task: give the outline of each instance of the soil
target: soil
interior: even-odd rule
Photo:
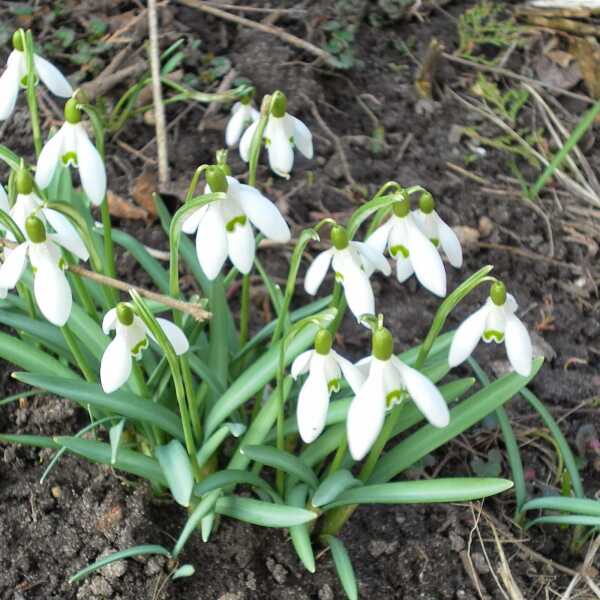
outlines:
[[[599,410],[586,400],[599,394],[600,325],[597,293],[598,269],[592,249],[563,230],[564,204],[578,202],[573,197],[544,195],[539,204],[548,218],[553,235],[554,257],[548,260],[550,241],[544,220],[525,203],[509,195],[493,195],[477,182],[451,172],[446,163],[461,163],[467,147],[450,139],[453,126],[480,124],[446,89],[468,90],[475,74],[444,61],[438,70],[433,101],[419,102],[414,90],[415,66],[411,56],[422,58],[433,35],[451,52],[457,45],[456,18],[474,3],[458,0],[426,15],[424,21],[406,18],[375,28],[366,15],[356,35],[354,69],[335,72],[310,62],[312,57],[267,34],[233,26],[172,2],[166,21],[165,45],[185,33],[194,34],[218,56],[228,56],[239,75],[254,82],[258,98],[278,87],[288,93],[290,112],[302,118],[315,134],[316,158],[312,161],[298,160],[291,181],[275,179],[261,166],[259,180],[297,229],[331,213],[342,221],[360,201],[359,185],[371,193],[389,179],[426,186],[438,201],[439,211],[448,223],[477,233],[479,242],[465,247],[465,265],[459,272],[448,266],[449,290],[484,264],[492,264],[520,303],[520,315],[535,334],[536,347],[548,360],[530,387],[559,418],[570,443],[576,447],[582,426],[600,428]],[[145,543],[171,545],[186,517],[175,505],[158,501],[144,484],[122,478],[111,470],[65,455],[44,484],[38,482],[51,454],[45,450],[0,445],[0,600],[34,600],[176,598],[184,600],[331,600],[344,597],[328,553],[319,554],[317,573],[310,576],[300,565],[285,534],[224,519],[208,544],[192,538],[181,558],[196,567],[196,576],[160,587],[170,566],[155,557],[117,563],[77,585],[67,583],[68,576],[106,553]],[[565,589],[582,557],[568,552],[568,531],[549,528],[524,533],[511,525],[512,497],[510,493],[485,502],[483,517],[478,506],[369,507],[358,510],[342,534],[356,568],[361,598],[411,600],[503,598],[495,579],[501,561],[489,524],[498,530],[515,582],[527,600]],[[217,112],[214,123],[201,132],[196,129],[204,110],[194,106],[170,134],[172,184],[166,198],[175,207],[192,171],[222,145],[226,111]],[[439,303],[412,280],[403,286],[392,279],[377,280],[379,308],[394,331],[398,351],[422,339]],[[72,434],[86,424],[85,416],[65,401],[39,395],[0,409],[0,431],[41,434]],[[529,440],[523,454],[532,493],[555,487],[553,447],[535,433],[541,425],[524,401],[515,399],[508,408],[514,426]],[[424,474],[463,475],[472,472],[471,460],[503,445],[495,423],[485,422],[431,458]],[[108,146],[110,188],[127,197],[135,175],[150,167],[116,141],[139,149],[152,140],[154,130],[141,119],[134,119]],[[305,2],[308,19],[282,15],[277,24],[300,36],[321,42],[315,28],[322,19],[334,17],[333,2]],[[14,120],[1,128],[2,143],[29,157],[24,104]],[[490,149],[477,164],[477,174],[490,182],[502,182],[509,171],[506,156]],[[122,220],[117,224],[151,247],[166,249],[165,238],[158,225]],[[363,356],[368,335],[348,322],[338,340],[350,356]],[[310,98],[331,130],[340,138],[355,186],[352,190],[330,134],[317,123],[304,96]],[[384,127],[387,145],[379,156],[371,153],[367,142],[373,131],[372,118],[356,99],[357,93]],[[507,368],[502,348],[479,348],[477,355],[496,374]],[[581,473],[589,497],[600,491],[599,466],[591,456]],[[270,249],[262,253],[270,271],[284,278],[288,262],[286,251]],[[128,255],[119,256],[119,276],[148,285]],[[513,53],[508,66],[517,72],[526,71],[535,46]],[[253,287],[253,328],[263,324],[264,289]],[[137,7],[123,2],[93,5],[101,18]],[[458,307],[448,323],[453,327],[474,309],[476,298]],[[7,365],[2,376],[2,397],[18,391]],[[597,163],[600,147],[591,140],[586,151],[591,164]],[[229,158],[234,174],[246,169],[234,151]],[[563,102],[576,120],[583,107],[575,101]],[[41,17],[30,25],[49,35]],[[182,107],[168,108],[169,121],[178,117]],[[399,51],[398,40],[406,41],[412,55]],[[156,149],[151,145],[145,153],[152,158]],[[549,560],[534,558],[528,548]],[[503,475],[510,477],[504,460]]]

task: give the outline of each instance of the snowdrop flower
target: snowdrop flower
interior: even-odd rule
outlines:
[[[344,228],[340,226],[333,226],[331,233],[331,239],[333,246],[329,249],[317,255],[307,271],[304,282],[305,291],[311,295],[315,295],[326,275],[330,265],[335,273],[336,280],[342,284],[347,302],[350,309],[357,319],[366,314],[374,314],[375,310],[374,296],[369,279],[370,275],[377,269],[385,275],[389,275],[391,271],[390,265],[382,254],[365,243],[350,241]]]
[[[106,173],[104,163],[96,148],[91,142],[81,121],[81,113],[77,106],[76,98],[71,98],[65,105],[65,122],[59,130],[44,146],[38,160],[35,179],[38,186],[43,189],[49,185],[60,162],[65,166],[73,165],[78,168],[83,189],[90,201],[97,206],[101,204],[106,194]]]
[[[461,268],[463,260],[462,249],[458,238],[454,231],[444,222],[435,210],[435,202],[431,194],[426,192],[421,197],[419,203],[419,209],[415,210],[412,214],[419,228],[438,250],[443,250],[451,265],[456,268]]]
[[[233,147],[238,143],[244,132],[251,124],[258,120],[260,114],[254,107],[252,103],[253,92],[242,98],[233,105],[230,118],[227,124],[225,134],[226,143],[228,147]]]
[[[8,200],[8,196],[3,186],[0,183],[0,210],[5,211],[3,212],[9,213],[10,209]]]
[[[311,443],[320,435],[325,426],[331,393],[340,389],[340,379],[342,374],[354,392],[357,393],[363,382],[363,377],[359,369],[332,349],[332,335],[327,329],[321,329],[316,335],[314,349],[304,352],[297,357],[291,367],[291,373],[294,379],[308,371],[309,374],[299,393],[297,408],[297,419],[300,436],[305,443]]]
[[[17,172],[16,181],[17,196],[14,205],[8,212],[21,231],[25,231],[25,225],[28,218],[33,215],[38,217],[45,225],[49,224],[60,237],[60,243],[63,247],[84,260],[89,259],[89,253],[78,232],[69,220],[61,213],[53,209],[48,208],[33,190],[33,180],[26,169],[21,169]],[[14,240],[12,234],[8,232],[7,237]],[[0,209],[3,204],[0,200]]]
[[[21,30],[14,32],[12,40],[14,50],[9,55],[5,71],[0,78],[0,120],[5,120],[11,115],[15,107],[19,89],[26,81],[27,72],[26,59]],[[38,55],[34,53],[34,67],[37,75],[52,93],[61,97],[70,97],[73,92],[71,85],[55,66]]]
[[[532,344],[526,328],[514,313],[518,306],[512,294],[507,294],[505,286],[502,282],[498,281],[491,285],[489,296],[485,304],[462,323],[454,334],[449,353],[448,361],[451,368],[459,365],[471,355],[480,339],[487,343],[500,343],[505,342],[508,359],[515,371],[526,378],[531,374],[532,362]]]
[[[418,371],[406,365],[393,354],[393,339],[388,329],[381,327],[373,334],[372,355],[359,363],[363,368],[368,367],[368,376],[350,405],[347,417],[347,436],[350,453],[355,460],[361,460],[373,446],[383,426],[386,412],[391,406],[404,400],[408,394],[429,422],[436,427],[446,427],[449,422],[449,411],[441,394],[435,385],[426,377]]]
[[[443,262],[434,245],[419,228],[410,210],[409,197],[405,197],[393,204],[393,213],[390,219],[376,230],[366,241],[368,245],[382,254],[387,246],[389,254],[396,260],[396,274],[399,282],[403,283],[414,273],[421,284],[433,293],[442,297],[446,295],[446,276]]]
[[[119,303],[116,307],[110,310],[105,314],[102,325],[104,332],[107,336],[112,329],[116,330],[115,336],[106,349],[101,360],[100,375],[102,387],[105,393],[110,393],[118,389],[127,382],[132,370],[132,357],[139,359],[143,350],[148,346],[148,336],[154,339],[152,335],[139,316],[134,314],[132,307],[126,303]],[[176,354],[181,355],[187,352],[189,348],[189,343],[183,331],[170,321],[158,317],[156,320],[170,342]]]
[[[255,239],[252,225],[259,229],[267,238],[280,243],[288,242],[291,237],[289,228],[276,206],[253,187],[239,183],[234,177],[226,176],[222,166],[212,166],[206,170],[207,192],[220,192],[226,194],[226,198],[212,202],[191,213],[182,225],[182,231],[189,234],[196,233],[196,248],[198,260],[206,276],[211,280],[217,277],[227,257],[244,274],[248,274],[253,265],[255,253]]]
[[[38,307],[46,319],[56,326],[62,327],[67,321],[70,315],[72,304],[72,296],[70,287],[64,272],[66,264],[62,257],[59,244],[63,245],[61,234],[47,234],[43,222],[35,216],[30,216],[25,223],[25,231],[28,239],[5,255],[5,260],[0,269],[0,288],[10,289],[14,288],[24,272],[28,259],[31,264],[34,276],[34,294]],[[78,258],[85,259],[81,254]]]
[[[312,135],[304,123],[286,112],[287,100],[283,92],[277,91],[273,95],[271,105],[271,112],[263,135],[268,152],[270,168],[277,174],[287,179],[292,169],[294,160],[294,146],[308,159],[312,159],[313,155]],[[259,122],[257,119],[244,133],[240,142],[240,156],[247,163],[250,158],[250,145]]]

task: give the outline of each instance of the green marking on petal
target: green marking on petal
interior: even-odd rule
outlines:
[[[339,283],[343,283],[344,279],[343,275],[339,272],[336,271],[335,274],[335,280]]]
[[[387,394],[386,399],[386,406],[389,411],[392,407],[401,403],[408,397],[408,394],[403,390],[398,389],[391,392]]]
[[[270,138],[264,137],[264,142],[265,146],[269,146],[271,143],[271,142]]]
[[[341,385],[341,380],[338,378],[337,378],[330,380],[328,383],[328,388],[330,392],[331,393],[335,393],[339,392]]]
[[[409,257],[409,250],[404,246],[400,244],[390,247],[390,253],[394,259],[399,254],[397,253],[402,253],[402,255],[405,259]]]
[[[61,257],[59,260],[58,265],[59,269],[63,270],[67,270],[68,266],[68,264],[65,260],[65,259]]]
[[[144,338],[134,346],[131,350],[131,354],[137,359],[141,356],[141,351],[148,347],[148,343],[149,343],[147,338]]]
[[[504,334],[497,330],[486,330],[483,335],[484,341],[489,343],[493,341],[496,343],[501,343],[504,339]]]
[[[72,165],[76,168],[78,166],[77,157],[76,153],[72,151],[69,151],[61,157],[62,162],[64,166],[68,167],[68,166]]]
[[[440,243],[439,239],[437,238],[430,238],[430,240],[435,247],[438,247]]]
[[[244,215],[239,215],[230,220],[226,225],[226,229],[228,233],[233,233],[234,230],[236,225],[244,226],[247,222],[247,217]]]

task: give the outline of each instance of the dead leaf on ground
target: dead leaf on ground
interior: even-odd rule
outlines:
[[[587,88],[591,96],[596,99],[600,98],[600,46],[594,38],[571,37],[570,40],[572,49],[575,55],[583,78]]]
[[[107,198],[110,214],[117,218],[136,220],[148,220],[148,211],[142,207],[136,206],[122,197],[110,191],[107,192]]]
[[[563,50],[556,49],[548,52],[545,55],[558,65],[563,68],[568,68],[571,63],[575,57],[570,53]]]
[[[578,62],[572,62],[567,68],[563,68],[546,56],[541,55],[535,62],[534,66],[537,76],[544,83],[562,89],[572,89],[582,78],[581,71]]]
[[[132,197],[136,204],[141,207],[147,212],[147,216],[152,219],[152,218],[156,217],[156,210],[153,198],[153,194],[157,189],[157,182],[156,171],[152,170],[145,170],[135,179],[131,193]]]

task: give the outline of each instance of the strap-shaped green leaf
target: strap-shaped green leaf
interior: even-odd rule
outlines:
[[[317,514],[302,508],[272,503],[233,495],[219,498],[216,505],[216,512],[223,515],[257,525],[266,527],[285,528],[309,522],[316,518]]]
[[[320,538],[328,545],[331,550],[332,556],[337,573],[343,588],[349,600],[358,600],[358,587],[353,567],[349,555],[342,541],[333,536],[329,535],[325,535]]]
[[[543,509],[548,510],[554,510],[564,512],[600,517],[600,501],[584,498],[579,498],[559,496],[550,496],[546,497],[531,499],[523,505],[522,510],[523,512],[531,510]]]
[[[314,507],[321,507],[335,500],[346,491],[352,488],[362,486],[362,482],[354,477],[351,472],[345,469],[340,469],[324,479],[315,492],[311,501]]]
[[[195,496],[200,497],[215,490],[238,485],[247,485],[255,487],[263,491],[271,496],[275,502],[282,503],[281,498],[266,481],[251,471],[246,471],[234,469],[226,469],[209,475],[199,483],[195,485],[193,492]]]
[[[316,569],[314,553],[311,540],[309,528],[307,524],[302,524],[290,527],[289,531],[293,546],[299,558],[309,572],[314,573]],[[288,505],[301,508],[305,506],[308,493],[308,487],[304,484],[300,484],[293,487],[289,492],[286,498]]]
[[[176,502],[185,507],[189,506],[191,496],[194,482],[191,463],[185,449],[179,440],[171,440],[168,445],[161,446],[155,449],[155,453],[169,487],[172,495]]]

